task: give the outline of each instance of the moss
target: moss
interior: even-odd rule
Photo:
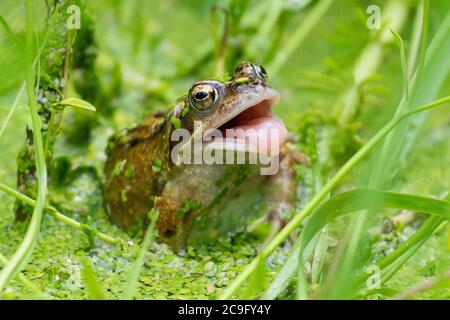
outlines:
[[[161,171],[162,167],[162,161],[159,159],[155,159],[154,161],[153,159],[152,166],[152,171],[156,173],[159,173]]]
[[[49,216],[45,219],[39,244],[33,254],[32,263],[27,266],[24,274],[42,289],[44,294],[60,299],[89,299],[80,272],[83,257],[87,258],[99,280],[105,289],[108,298],[119,298],[126,285],[127,275],[131,262],[135,259],[138,246],[137,241],[111,225],[104,212],[100,212],[90,217],[101,230],[112,234],[125,240],[124,244],[116,246],[107,245],[94,239],[95,246],[91,247],[86,235],[59,223]],[[177,256],[166,245],[156,244],[146,257],[143,271],[139,278],[139,299],[206,299],[221,290],[252,258],[259,241],[248,236],[240,235],[234,239],[234,247],[230,250],[228,241],[218,241],[209,246],[189,247],[189,254],[184,257]],[[12,255],[16,243],[22,239],[22,231],[11,224],[11,220],[2,219],[0,226],[0,251],[8,256]],[[7,298],[18,299],[34,298],[33,294],[18,281],[11,283]],[[236,258],[241,264],[235,264]]]
[[[190,108],[187,107],[183,108],[181,115],[182,119],[183,118],[189,113],[189,109]]]
[[[183,207],[182,207],[178,210],[177,217],[178,219],[182,220],[188,214],[193,210],[201,207],[201,206],[198,202],[189,200],[189,199],[184,197],[182,200]]]
[[[127,191],[125,190],[121,190],[120,197],[121,195],[121,201],[124,203],[126,203],[128,199],[127,198]]]
[[[128,160],[124,159],[120,161],[116,163],[116,164],[111,175],[112,177],[119,176],[124,170],[127,161]]]
[[[125,177],[129,178],[133,176],[135,172],[135,168],[132,164],[128,166],[124,174],[125,174]]]
[[[176,129],[180,129],[181,127],[181,120],[178,118],[174,116],[173,115],[170,119],[170,120],[172,124],[175,128]]]

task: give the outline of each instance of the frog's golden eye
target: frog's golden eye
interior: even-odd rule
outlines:
[[[193,108],[199,111],[205,111],[211,108],[217,100],[219,96],[217,89],[210,85],[205,84],[201,84],[196,86],[191,90],[189,98],[190,103]]]

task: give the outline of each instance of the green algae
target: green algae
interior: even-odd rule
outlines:
[[[52,202],[60,204],[66,214],[83,223],[86,228],[81,232],[57,221],[49,215],[45,216],[39,241],[30,262],[23,274],[42,291],[43,297],[53,299],[92,299],[83,276],[83,264],[88,263],[104,291],[106,298],[113,299],[122,297],[127,284],[129,271],[138,255],[140,237],[132,238],[112,224],[102,207],[101,193],[97,192],[92,193],[93,188],[99,190],[97,177],[84,170],[78,170],[76,176],[68,179],[70,183],[63,188],[57,189],[52,185],[52,194],[58,194],[57,198],[53,197]],[[239,274],[242,269],[255,255],[261,240],[253,235],[241,233],[232,238],[220,239],[208,245],[189,247],[184,256],[177,255],[165,244],[154,244],[149,252],[145,255],[143,268],[139,278],[139,289],[135,299],[209,299],[214,297]],[[25,223],[14,223],[13,215],[6,215],[2,213],[0,221],[0,251],[7,257],[11,256],[23,236]],[[4,299],[23,299],[38,298],[35,293],[15,279],[9,286],[4,295]],[[106,244],[92,236],[89,231],[90,225],[123,241],[117,245]],[[11,201],[6,201],[6,195],[0,194],[0,212],[11,212]],[[185,207],[188,211],[197,204],[185,199]],[[272,264],[269,269],[274,271],[282,261]]]
[[[86,285],[81,277],[82,259],[87,259],[104,289],[108,298],[119,298],[127,284],[127,273],[137,255],[138,243],[110,224],[103,211],[95,218],[97,227],[110,234],[124,239],[123,244],[112,246],[93,239],[95,246],[91,246],[87,238],[81,233],[69,227],[62,225],[49,216],[45,218],[40,239],[31,261],[24,273],[31,281],[40,287],[43,293],[49,297],[59,299],[84,299],[91,298],[85,289]],[[139,277],[139,291],[136,298],[141,299],[207,299],[232,281],[254,255],[259,242],[256,238],[241,235],[232,241],[219,241],[209,246],[191,247],[184,257],[175,255],[166,245],[155,244],[152,249],[145,257],[143,270]],[[22,230],[10,220],[3,219],[0,229],[0,249],[7,257],[12,254],[16,243],[21,240]],[[17,281],[13,281],[8,288],[5,298],[18,299],[36,298],[33,292]]]

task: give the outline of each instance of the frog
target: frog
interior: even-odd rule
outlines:
[[[184,252],[186,246],[214,242],[221,237],[232,236],[251,227],[257,221],[269,221],[273,235],[286,222],[284,216],[295,208],[297,194],[297,183],[295,167],[298,160],[289,142],[289,135],[284,123],[271,109],[279,103],[280,94],[269,85],[267,71],[261,65],[245,61],[238,65],[230,78],[224,81],[213,79],[196,81],[185,95],[168,110],[155,112],[146,117],[141,123],[112,135],[108,145],[104,170],[104,195],[107,211],[113,223],[128,231],[148,225],[150,212],[157,209],[158,217],[155,225],[158,242],[167,244],[177,252]],[[216,150],[225,150],[226,154],[262,154],[276,162],[277,170],[269,174],[262,174],[263,163],[228,163],[180,162],[180,149],[186,151],[187,143],[181,144],[179,139],[174,139],[174,133],[181,131],[191,134],[190,141],[196,136],[200,138],[200,145],[216,145]],[[272,139],[260,150],[245,143],[243,149],[233,148],[233,143],[242,139],[242,132],[251,132],[262,140]],[[221,140],[217,137],[208,139],[207,130],[223,135]],[[258,129],[268,129],[278,134],[273,138],[265,136],[266,131]],[[228,131],[241,132],[228,139]],[[257,136],[261,130],[263,137]]]

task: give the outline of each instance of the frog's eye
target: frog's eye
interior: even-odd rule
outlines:
[[[198,85],[191,89],[190,93],[189,98],[190,103],[193,108],[199,111],[205,111],[212,107],[217,100],[219,96],[217,89],[210,85],[202,84],[203,85]]]

